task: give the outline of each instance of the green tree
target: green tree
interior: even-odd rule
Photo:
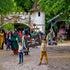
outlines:
[[[70,16],[70,0],[39,0],[38,4],[40,4],[39,9],[40,7],[41,11],[45,11],[46,16],[46,27],[45,25],[46,29],[46,33],[50,32],[49,31],[48,29],[49,25],[47,22],[49,20],[55,16],[61,13],[62,13],[64,14],[60,15],[62,17],[60,18],[65,20],[66,19],[70,19],[68,16]]]
[[[35,1],[36,0],[13,0],[16,2],[17,10],[16,8],[17,12],[19,10],[19,11],[23,11],[28,12],[32,7]],[[20,8],[20,10],[18,9]]]
[[[7,13],[15,11],[16,6],[15,5],[14,0],[0,0],[0,14],[9,14]]]
[[[10,29],[14,31],[14,23],[9,23],[7,24],[2,26],[1,28],[5,30],[9,30]]]
[[[16,2],[15,4],[14,0],[0,0],[0,10],[1,20],[0,21],[1,21],[0,25],[3,25],[4,21],[4,16],[2,16],[13,12],[16,10]]]
[[[63,16],[62,19],[64,16],[64,19],[68,19],[67,18],[66,14],[70,15],[69,11],[70,13],[70,0],[39,0],[40,8],[43,12],[43,9],[45,11],[47,16],[46,19],[47,20],[48,20],[57,15],[57,14],[61,14],[59,13],[63,12]]]

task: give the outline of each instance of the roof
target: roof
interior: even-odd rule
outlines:
[[[61,14],[64,14],[62,13],[60,13],[60,14],[54,17],[48,21],[46,22],[48,23],[52,22],[54,20],[59,17],[60,17]]]
[[[39,4],[37,4],[38,2],[38,0],[36,0],[34,4],[32,9],[29,10],[33,12],[34,11],[40,11],[40,9],[38,9]]]
[[[31,28],[31,30],[38,29],[40,28]]]

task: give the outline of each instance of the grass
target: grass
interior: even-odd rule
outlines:
[[[56,42],[58,43],[66,43],[70,42],[70,41],[66,41],[62,40],[62,42],[60,41]]]

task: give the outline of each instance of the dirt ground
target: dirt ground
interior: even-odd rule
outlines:
[[[13,50],[8,51],[4,50],[0,50],[0,70],[15,70],[13,69],[18,70],[70,70],[70,46],[66,46],[62,47],[64,46],[58,47],[54,46],[56,47],[47,47],[48,61],[50,66],[48,69],[46,65],[42,64],[42,65],[38,67],[37,64],[39,63],[40,55],[40,47],[36,48],[31,48],[31,50],[28,56],[25,56],[24,54],[24,62],[22,66],[20,65],[18,65],[18,55],[14,55],[12,51]],[[45,60],[44,57],[42,63],[45,63]]]

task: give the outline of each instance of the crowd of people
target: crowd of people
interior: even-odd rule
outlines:
[[[67,31],[66,33],[65,29],[60,29],[57,34],[58,40],[58,41],[62,42],[63,40],[67,39],[67,35],[66,37]]]
[[[6,47],[6,50],[13,50],[14,55],[15,54],[18,54],[19,58],[19,64],[23,64],[23,53],[25,53],[25,55],[28,55],[29,49],[29,47],[26,47],[25,40],[27,38],[33,37],[37,35],[38,35],[41,42],[41,48],[40,46],[41,50],[40,55],[40,60],[38,66],[41,65],[43,57],[44,55],[45,58],[47,67],[49,67],[48,63],[47,52],[47,43],[50,39],[50,44],[53,45],[53,42],[54,44],[56,37],[55,39],[55,34],[53,30],[54,29],[50,29],[50,31],[47,35],[43,33],[40,31],[38,32],[34,30],[24,29],[23,31],[19,30],[18,32],[16,28],[14,31],[8,30],[10,31],[5,31],[1,29],[0,30],[0,49],[4,49],[4,43]],[[62,36],[61,32],[59,31],[57,35],[58,39],[60,40]]]
[[[26,29],[24,29],[23,31],[19,30],[18,32],[16,28],[13,32],[12,30],[7,31],[0,29],[0,49],[3,49],[4,47],[4,43],[6,46],[6,50],[8,50],[12,49],[14,54],[18,53],[18,46],[19,48],[18,43],[22,41],[24,47],[22,48],[26,50],[25,47],[26,47],[25,43],[24,38],[32,37],[36,35],[39,35],[40,39],[41,40],[43,36],[47,36],[45,37],[47,38],[45,39],[50,40],[51,45],[53,45],[53,39],[55,39],[55,34],[52,28],[51,30],[50,28],[50,32],[46,35],[48,36],[45,35],[47,34],[45,34],[40,31],[36,32],[38,31]],[[29,48],[28,49],[29,51]],[[26,54],[26,53],[25,52],[25,54]],[[27,54],[28,54],[28,53],[27,52]]]
[[[23,31],[19,31],[19,32],[15,29],[13,33],[11,30],[7,31],[7,32],[1,29],[0,30],[0,49],[3,49],[4,47],[4,43],[6,46],[6,50],[13,50],[13,53],[16,54],[18,53],[19,59],[19,64],[23,64],[23,46],[26,48],[25,42],[24,39],[30,37],[32,37],[36,35],[39,35],[41,41],[42,37],[42,35],[45,35],[40,31],[38,32],[34,30],[29,31],[28,29],[24,29]],[[41,55],[39,56],[41,56],[40,61],[40,64],[38,64],[38,67],[41,63],[41,60],[42,62],[41,58],[44,58],[42,56],[45,55],[46,59],[46,64],[48,65],[47,55],[46,46],[46,44],[45,47],[42,51],[46,52],[43,54],[41,51]],[[46,38],[45,36],[43,39],[43,43],[47,44],[46,43],[44,39],[46,39]],[[28,50],[29,48],[25,49]],[[40,48],[44,48],[43,47],[45,46],[42,47]],[[27,51],[26,53],[28,54]]]
[[[25,51],[25,55],[28,55],[29,49],[28,47],[27,49],[25,42],[25,38],[32,37],[38,35],[39,35],[39,37],[41,41],[41,50],[40,57],[40,61],[38,65],[38,66],[41,65],[42,59],[44,55],[46,60],[46,65],[49,66],[48,64],[47,53],[47,43],[46,43],[48,39],[46,41],[46,37],[47,38],[45,34],[40,31],[38,32],[34,30],[32,30],[24,29],[23,31],[19,30],[18,32],[16,28],[14,31],[8,30],[10,31],[5,31],[0,29],[0,49],[3,49],[4,47],[4,43],[6,46],[6,50],[13,50],[14,55],[15,54],[18,54],[19,56],[19,64],[23,64],[23,49],[25,49],[24,53]],[[53,37],[55,37],[55,35],[52,29],[50,29],[50,31],[48,35],[47,36],[49,35],[49,37],[51,41],[51,46],[53,43]]]
[[[12,30],[7,31],[0,29],[0,49],[3,49],[4,47],[4,43],[6,46],[6,50],[13,50],[14,55],[15,54],[18,53],[18,46],[19,48],[18,43],[22,41],[24,47],[26,47],[25,44],[24,38],[32,37],[36,35],[39,35],[41,40],[43,33],[40,31],[38,32],[34,30],[24,29],[23,31],[19,30],[18,32],[16,28],[13,32]]]

